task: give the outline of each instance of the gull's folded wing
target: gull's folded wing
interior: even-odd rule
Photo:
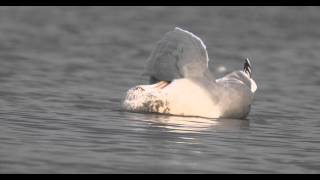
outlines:
[[[147,62],[144,74],[149,76],[155,79],[160,80],[170,81],[174,79],[190,77],[201,77],[210,74],[208,70],[208,62],[209,60],[205,45],[200,38],[191,33],[180,28],[176,28],[172,31],[167,32],[161,40],[157,44],[155,48],[152,52]]]

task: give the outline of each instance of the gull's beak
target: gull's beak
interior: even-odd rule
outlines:
[[[157,83],[152,85],[154,89],[155,88],[160,90],[166,87],[169,83],[165,81],[161,81]]]

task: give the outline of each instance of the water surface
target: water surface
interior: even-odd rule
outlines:
[[[319,119],[320,95],[319,91],[320,81],[320,9],[316,7],[64,7],[0,7],[0,173],[320,173],[320,123]],[[202,38],[207,47],[210,59],[209,67],[217,77],[242,67],[243,58],[248,57],[252,59],[253,75],[259,86],[251,112],[246,120],[230,119],[207,119],[122,112],[120,102],[126,90],[135,85],[147,83],[147,78],[141,75],[147,58],[155,44],[167,31],[171,30],[176,26],[187,29]],[[228,70],[223,73],[217,71],[222,66]]]

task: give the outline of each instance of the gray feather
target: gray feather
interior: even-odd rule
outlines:
[[[155,48],[152,52],[149,58],[148,58],[144,74],[156,79],[160,80],[171,81],[174,79],[182,78],[195,77],[211,76],[208,70],[208,62],[209,60],[206,48],[201,39],[189,32],[176,27],[173,31],[167,32],[161,40],[157,44]]]

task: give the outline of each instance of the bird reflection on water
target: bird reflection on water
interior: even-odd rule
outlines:
[[[197,117],[185,116],[166,115],[156,114],[144,114],[142,119],[140,114],[132,113],[132,119],[143,121],[154,127],[163,128],[165,131],[177,133],[205,133],[206,131],[223,130],[237,130],[242,129],[249,128],[250,124],[250,119],[239,120],[241,119],[217,119]]]

